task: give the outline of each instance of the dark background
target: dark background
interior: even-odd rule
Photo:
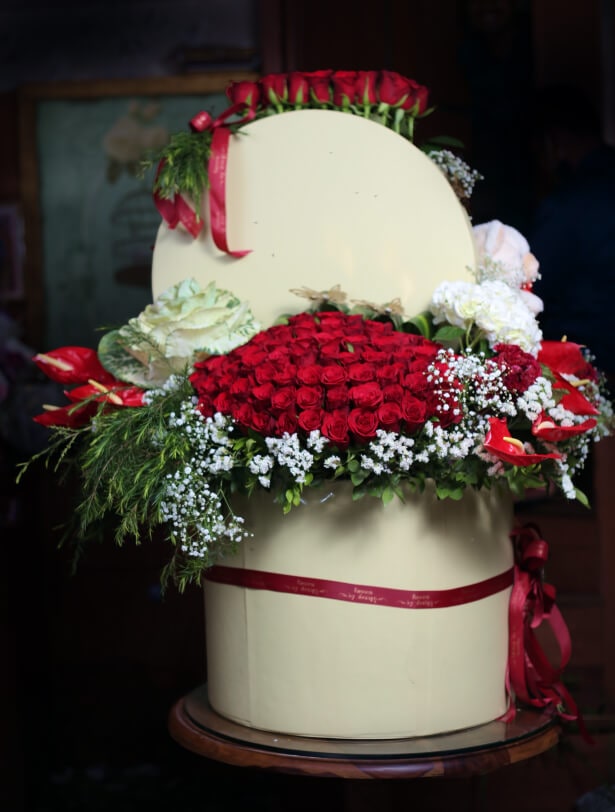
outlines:
[[[392,69],[428,85],[438,109],[420,131],[453,134],[466,143],[466,160],[487,177],[474,196],[472,214],[476,222],[497,218],[525,232],[541,192],[541,176],[532,151],[532,123],[527,104],[536,90],[564,77],[585,90],[604,114],[604,134],[613,142],[615,4],[610,0],[544,0],[533,2],[426,0],[404,3],[387,0],[369,9],[350,2],[143,0],[128,2],[43,2],[9,0],[0,9],[0,203],[23,205],[21,148],[27,135],[19,127],[20,100],[27,84],[174,76],[218,70],[254,70],[260,73],[325,68]],[[167,732],[167,713],[175,701],[206,678],[202,596],[197,588],[161,597],[158,576],[167,552],[158,541],[118,551],[112,541],[88,551],[76,576],[71,575],[69,551],[57,549],[57,527],[70,509],[70,488],[60,488],[44,469],[30,474],[20,486],[14,484],[15,465],[24,455],[24,445],[40,441],[26,432],[4,436],[0,450],[1,613],[0,618],[0,751],[2,810],[157,810],[224,809],[234,803],[258,809],[339,809],[344,797],[344,782],[266,774],[207,761],[178,747]],[[609,702],[614,682],[613,559],[604,542],[614,524],[598,509],[609,501],[608,494],[587,514],[563,506],[539,506],[541,522],[558,536],[559,556],[549,574],[558,587],[575,645],[571,674],[587,714],[602,717],[601,728],[609,730]],[[365,788],[365,809],[414,804],[416,809],[505,809],[566,810],[587,791],[613,780],[612,737],[607,731],[589,748],[572,732],[555,751],[477,781],[422,781]],[[2,304],[26,345],[38,351],[32,305],[41,298],[30,273],[23,298]],[[608,488],[603,474],[596,495]],[[602,471],[610,471],[610,457],[602,460]]]

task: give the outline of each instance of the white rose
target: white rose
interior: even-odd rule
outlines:
[[[472,230],[477,253],[477,259],[480,275],[482,267],[486,268],[487,277],[493,278],[493,262],[501,273],[500,279],[515,287],[520,287],[524,284],[531,285],[538,277],[539,264],[536,258],[530,251],[529,243],[523,235],[513,227],[505,225],[497,220],[474,226]]]
[[[243,303],[228,291],[217,289],[213,281],[203,290],[194,279],[187,279],[173,286],[165,291],[137,317],[130,320],[127,325],[105,336],[98,349],[104,365],[120,379],[149,388],[161,387],[170,375],[182,372],[197,361],[214,354],[223,354],[245,343],[260,330],[247,304]]]

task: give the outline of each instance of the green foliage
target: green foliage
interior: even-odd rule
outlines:
[[[153,166],[158,166],[158,171],[154,183],[154,191],[164,199],[172,199],[179,194],[187,196],[192,202],[198,219],[202,195],[209,183],[207,167],[211,152],[211,131],[201,132],[182,131],[172,135],[170,141],[161,151],[146,158],[142,165],[142,176]]]

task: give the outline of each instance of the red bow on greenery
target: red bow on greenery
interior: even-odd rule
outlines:
[[[212,235],[215,244],[221,251],[238,258],[245,256],[249,251],[233,251],[229,249],[227,238],[226,205],[226,176],[228,157],[228,149],[231,133],[226,120],[243,111],[244,117],[232,123],[234,127],[251,120],[255,117],[255,109],[244,104],[234,104],[215,119],[206,111],[199,112],[190,121],[190,127],[195,132],[211,132],[210,156],[208,162],[209,204]],[[198,237],[203,227],[203,221],[180,193],[176,193],[172,199],[162,196],[155,181],[153,195],[155,204],[160,214],[169,227],[173,230],[180,222],[194,238]],[[158,166],[157,179],[164,164],[164,159]]]

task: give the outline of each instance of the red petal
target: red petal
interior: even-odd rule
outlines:
[[[95,350],[89,348],[74,346],[67,346],[46,353],[38,354],[33,358],[34,363],[51,379],[65,384],[70,383],[79,384],[84,383],[93,378],[105,384],[113,383],[115,379],[102,365]]]

